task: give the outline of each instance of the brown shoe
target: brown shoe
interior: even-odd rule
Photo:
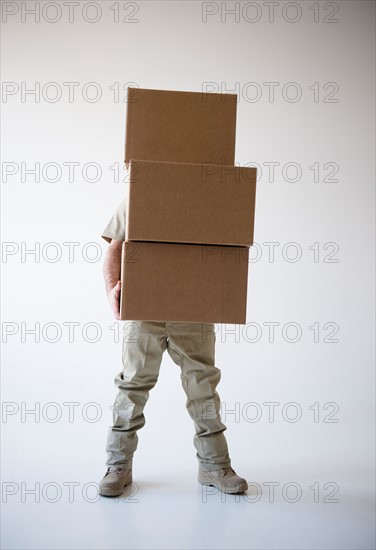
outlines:
[[[125,486],[126,486],[132,483],[132,469],[125,469],[120,467],[112,466],[107,469],[106,475],[102,479],[99,484],[99,494],[103,496],[110,496],[112,497],[119,496],[123,493]]]
[[[228,493],[242,493],[248,489],[248,485],[247,481],[236,474],[232,467],[227,467],[216,470],[208,471],[199,468],[198,481],[203,485],[210,485],[216,487],[223,492]]]

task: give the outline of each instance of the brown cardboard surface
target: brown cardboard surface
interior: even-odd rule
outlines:
[[[122,255],[121,278],[122,282],[121,301],[121,320],[137,320],[189,322],[211,322],[241,324],[246,324],[247,283],[249,247],[221,246],[212,246],[192,244],[177,244],[134,242],[125,241],[122,247]]]
[[[130,164],[130,174],[126,221],[126,240],[135,241],[148,241],[248,246],[253,245],[256,182],[256,168],[207,164],[159,162],[154,161],[132,160]]]
[[[235,160],[236,117],[237,95],[212,93],[147,89],[128,87],[126,113],[125,161],[127,169],[130,159],[138,159],[162,161],[223,164],[233,165]]]

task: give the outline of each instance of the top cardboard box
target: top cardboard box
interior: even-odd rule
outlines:
[[[133,159],[185,163],[199,163],[234,165],[235,157],[237,95],[202,92],[193,92],[147,89],[128,87],[126,117],[125,162],[126,168],[130,167],[128,162]]]

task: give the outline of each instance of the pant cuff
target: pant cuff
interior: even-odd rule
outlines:
[[[201,470],[206,471],[212,471],[217,470],[223,468],[230,467],[231,465],[231,460],[230,462],[222,463],[203,463],[199,461],[199,466]]]

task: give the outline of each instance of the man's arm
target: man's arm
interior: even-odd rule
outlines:
[[[121,273],[121,256],[122,242],[112,239],[104,260],[103,272],[107,295],[111,308],[115,315],[116,319],[120,320],[120,299],[121,283],[120,279]]]

